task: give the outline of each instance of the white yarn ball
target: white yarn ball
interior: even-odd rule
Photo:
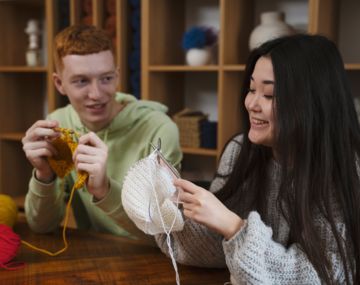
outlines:
[[[135,224],[138,228],[147,234],[153,235],[170,231],[182,231],[184,224],[184,220],[181,212],[171,199],[177,190],[172,182],[172,177],[169,170],[157,162],[156,154],[154,153],[149,156],[135,163],[129,170],[124,180],[122,192],[122,203],[125,211],[129,217]]]
[[[188,50],[186,54],[186,62],[191,66],[200,66],[208,64],[210,64],[212,60],[212,56],[211,51],[209,48],[204,48],[200,49],[196,48],[192,48]]]

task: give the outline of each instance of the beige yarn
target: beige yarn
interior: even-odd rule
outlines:
[[[149,156],[135,163],[128,172],[124,180],[122,192],[122,202],[124,209],[129,217],[135,224],[138,228],[147,234],[154,235],[161,233],[166,233],[174,231],[182,231],[184,224],[184,220],[181,212],[174,201],[174,196],[176,198],[177,191],[172,182],[172,176],[170,170],[165,166],[159,164],[155,151]]]

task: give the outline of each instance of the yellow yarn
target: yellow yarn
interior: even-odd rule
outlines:
[[[68,222],[70,207],[70,206],[72,202],[74,193],[76,189],[74,185],[70,194],[70,197],[66,207],[66,211],[63,229],[62,234],[63,241],[64,243],[64,247],[61,249],[55,252],[51,252],[45,249],[35,246],[28,242],[23,240],[21,240],[21,243],[37,251],[41,252],[50,256],[56,256],[62,253],[67,250],[68,246],[68,243],[66,237],[66,230]]]
[[[4,194],[0,194],[0,224],[4,224],[10,227],[13,227],[17,220],[17,215],[18,211],[17,206],[14,200],[9,196]]]
[[[52,145],[55,147],[58,153],[57,156],[48,158],[49,163],[51,167],[57,175],[58,177],[63,178],[71,172],[74,167],[72,156],[78,144],[77,139],[78,141],[79,134],[73,130],[65,128],[58,128],[55,130],[61,132],[61,136],[52,141]],[[87,173],[82,171],[77,173],[77,180],[75,183],[75,189],[79,189],[83,187],[88,177]]]
[[[71,172],[74,167],[72,156],[78,144],[79,134],[74,131],[70,129],[64,128],[58,128],[55,130],[61,132],[61,136],[53,140],[52,144],[56,149],[59,154],[55,157],[49,157],[48,160],[51,167],[57,175],[58,177],[63,178]],[[77,173],[77,179],[75,182],[71,191],[69,200],[67,204],[66,209],[64,224],[62,234],[64,244],[63,248],[55,252],[51,252],[45,249],[35,246],[30,243],[23,240],[21,242],[27,246],[33,249],[48,255],[52,256],[56,256],[66,251],[68,247],[68,243],[66,237],[66,230],[68,222],[70,208],[75,190],[79,189],[83,187],[88,177],[88,173],[81,171]]]

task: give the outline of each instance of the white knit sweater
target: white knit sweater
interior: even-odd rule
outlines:
[[[276,204],[277,193],[279,186],[279,167],[274,161],[269,170],[270,195],[268,202],[270,213],[265,223],[257,212],[250,212],[247,217],[241,217],[247,220],[246,225],[229,240],[224,240],[222,236],[211,231],[206,227],[187,219],[184,228],[181,232],[172,232],[172,240],[176,259],[179,263],[204,267],[223,267],[227,266],[235,284],[322,284],[317,273],[304,252],[300,249],[298,243],[286,248],[289,236],[289,227]],[[330,226],[323,218],[314,218],[322,238],[326,241],[326,252],[332,265],[336,284],[345,283],[344,272],[335,239],[331,233]],[[218,172],[223,175],[231,171],[241,147],[242,136],[238,136],[228,145],[221,159]],[[345,237],[345,228],[338,210],[334,207],[334,217],[337,217],[337,229],[341,235]],[[215,178],[209,190],[215,192],[222,188],[225,182],[224,178]],[[156,242],[163,252],[167,253],[166,236],[161,234],[156,236]],[[239,197],[233,197],[234,205],[239,205],[243,199]]]

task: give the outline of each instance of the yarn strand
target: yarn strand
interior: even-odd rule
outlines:
[[[158,214],[159,214],[162,225],[162,226],[167,237],[166,236],[166,241],[168,248],[170,257],[175,271],[176,279],[176,285],[180,285],[180,281],[177,264],[175,259],[173,250],[171,244],[171,231],[175,223],[176,219],[176,214],[169,229],[170,230],[167,230],[162,216],[161,213],[158,197],[155,189],[155,185],[153,183],[151,179],[150,182],[152,187],[153,193],[155,197]],[[177,204],[178,206],[179,197],[179,193],[178,191],[177,200]]]
[[[37,247],[26,241],[22,240],[21,239],[21,243],[29,247],[30,248],[48,255],[51,256],[56,256],[66,251],[68,247],[68,244],[66,236],[66,231],[68,223],[69,216],[71,203],[72,203],[74,193],[77,188],[75,183],[71,191],[69,200],[66,207],[66,210],[62,235],[64,246],[63,248],[55,252],[52,252],[42,248]]]
[[[64,187],[64,177],[70,173],[74,166],[72,159],[72,155],[78,145],[78,141],[80,134],[75,131],[71,129],[65,128],[56,128],[55,130],[61,133],[60,137],[52,141],[53,146],[58,150],[58,156],[54,157],[49,157],[48,161],[51,167],[54,171],[58,177],[62,179],[60,186],[62,190]],[[81,171],[77,173],[77,179],[74,184],[71,191],[69,200],[67,204],[62,235],[64,247],[56,252],[51,252],[45,249],[40,248],[31,244],[31,243],[22,240],[21,243],[35,250],[51,256],[56,256],[62,253],[67,250],[68,246],[66,235],[66,231],[68,223],[70,208],[75,190],[82,188],[86,182],[88,175],[85,171]]]

